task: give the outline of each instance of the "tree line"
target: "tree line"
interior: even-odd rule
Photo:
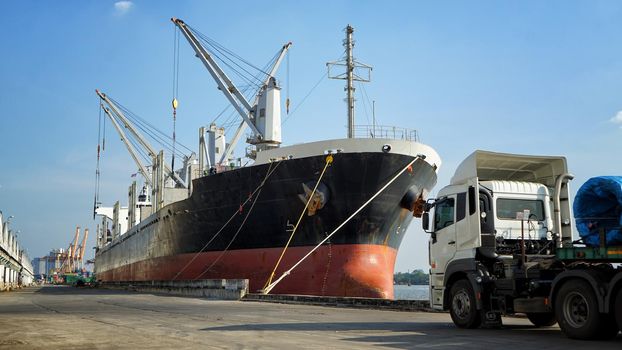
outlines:
[[[394,274],[394,283],[397,284],[404,285],[408,284],[413,285],[429,285],[429,274],[420,269],[416,269],[411,272],[402,273],[404,272],[398,272]]]

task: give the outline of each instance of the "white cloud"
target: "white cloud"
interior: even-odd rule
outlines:
[[[130,10],[134,5],[132,1],[128,1],[124,0],[125,1],[119,1],[115,2],[114,6],[117,14],[119,15],[123,15],[130,11]]]
[[[622,129],[622,111],[618,111],[616,115],[610,119],[610,123],[611,122],[615,124],[619,124]]]

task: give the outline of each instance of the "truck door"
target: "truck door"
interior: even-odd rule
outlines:
[[[434,217],[434,230],[429,243],[431,274],[433,281],[432,285],[438,287],[442,287],[444,273],[448,263],[452,260],[456,252],[456,195],[451,195],[440,200],[435,204]]]

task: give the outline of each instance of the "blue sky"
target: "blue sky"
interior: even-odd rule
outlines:
[[[301,2],[267,1],[214,2],[196,1],[135,1],[127,2],[103,1],[24,1],[4,3],[0,17],[0,61],[0,209],[7,215],[13,215],[12,228],[20,231],[19,240],[32,257],[45,255],[52,248],[67,248],[76,224],[94,230],[92,215],[97,138],[98,101],[93,89],[98,88],[165,131],[172,132],[173,26],[168,18],[176,16],[260,67],[285,43],[292,40],[289,92],[294,109],[325,72],[325,62],[341,58],[343,29],[348,24],[355,26],[356,58],[373,66],[372,82],[364,87],[370,99],[376,100],[377,123],[418,129],[423,142],[435,148],[444,160],[437,189],[448,182],[458,163],[476,148],[503,152],[565,155],[576,178],[571,186],[575,190],[591,176],[620,174],[622,123],[622,40],[622,3],[615,1],[328,1]],[[197,127],[210,123],[226,102],[185,41],[181,41],[177,137],[185,144],[196,148]],[[283,126],[284,143],[288,144],[346,136],[343,82],[324,79]],[[125,197],[131,174],[137,170],[110,126],[102,166],[102,200],[107,204]],[[427,270],[427,235],[419,229],[420,222],[416,219],[403,242],[395,270],[404,271],[419,268]],[[363,96],[359,95],[357,123],[369,124],[371,112],[362,105]],[[88,246],[95,245],[92,234]]]

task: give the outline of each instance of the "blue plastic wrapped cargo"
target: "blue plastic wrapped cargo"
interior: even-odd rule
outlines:
[[[602,176],[592,178],[583,184],[576,194],[573,207],[577,228],[583,241],[587,246],[596,247],[600,246],[600,232],[603,228],[606,233],[606,246],[617,246],[622,245],[622,176]]]

